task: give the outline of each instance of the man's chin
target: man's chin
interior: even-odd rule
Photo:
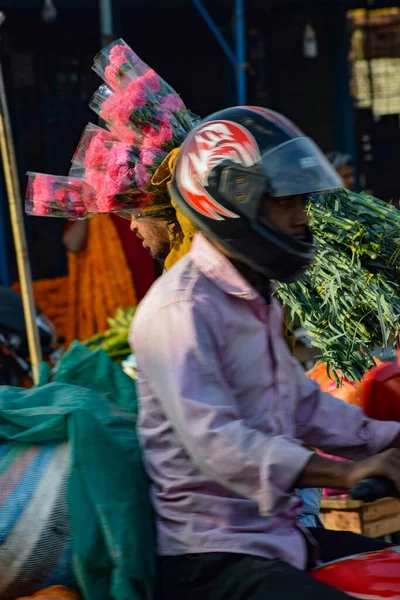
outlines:
[[[167,257],[170,251],[170,250],[169,246],[168,248],[149,250],[152,258],[159,261],[164,261]]]

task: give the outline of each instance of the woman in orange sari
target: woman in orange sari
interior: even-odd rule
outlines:
[[[64,335],[67,345],[75,339],[82,340],[107,329],[107,318],[114,316],[119,307],[124,308],[135,306],[145,294],[155,279],[154,263],[139,241],[130,231],[129,222],[115,215],[98,215],[90,219],[70,223],[65,230],[63,241],[68,251],[68,308]]]

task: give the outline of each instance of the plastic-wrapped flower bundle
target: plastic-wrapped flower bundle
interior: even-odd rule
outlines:
[[[89,106],[104,120],[112,133],[122,141],[132,145],[140,153],[140,163],[152,172],[158,167],[170,151],[181,144],[193,126],[192,118],[181,99],[167,83],[149,68],[144,72],[141,68],[142,75],[135,77],[126,75],[123,86],[113,90],[105,83],[95,92]]]
[[[92,68],[108,85],[112,89],[117,89],[121,86],[126,85],[130,81],[139,77],[149,71],[150,67],[142,61],[130,47],[122,39],[118,39],[102,50],[95,56]]]
[[[82,192],[80,198],[80,209],[74,206],[70,215],[71,203],[55,204],[50,187],[48,197],[45,188],[28,186],[27,203],[27,213],[35,215],[61,216],[69,218],[85,218],[91,214],[103,212],[117,212],[126,215],[152,208],[157,210],[170,208],[167,192],[153,186],[152,179],[157,169],[172,150],[180,145],[198,120],[187,109],[178,94],[153,70],[142,61],[124,41],[120,39],[101,51],[95,58],[93,69],[105,81],[94,94],[89,106],[106,122],[107,129],[91,124],[86,127],[72,161],[69,177],[75,181],[81,180]]]
[[[89,124],[84,131],[72,161],[71,173],[76,173],[80,171],[85,180],[95,191],[97,202],[97,211],[102,212],[108,212],[117,206],[123,210],[125,207],[129,208],[130,202],[128,193],[137,189],[134,173],[137,156],[132,146],[119,141],[107,131],[93,124]]]
[[[36,216],[59,217],[63,218],[67,217],[72,220],[87,218],[92,213],[97,211],[96,198],[92,187],[83,179],[72,177],[58,176],[38,173],[28,172],[28,184],[26,194],[25,207],[27,214]]]

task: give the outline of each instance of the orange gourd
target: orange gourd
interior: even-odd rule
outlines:
[[[29,597],[25,597],[17,599],[18,600],[77,600],[81,600],[81,596],[76,592],[72,590],[62,586],[54,586],[38,592]]]
[[[353,405],[362,406],[362,400],[360,394],[360,384],[357,382],[351,382],[344,378],[343,377],[339,386],[331,373],[327,371],[327,367],[325,363],[318,363],[314,368],[308,371],[307,375],[318,383],[323,392],[327,392],[338,398],[339,398],[348,403]]]

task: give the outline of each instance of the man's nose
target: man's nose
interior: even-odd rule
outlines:
[[[302,226],[302,227],[310,225],[309,224],[310,220],[307,209],[307,204],[308,203],[303,200],[297,205],[294,217],[294,224],[298,227]]]
[[[303,207],[300,218],[300,224],[304,226],[308,226],[310,222],[310,219],[307,211],[305,207]]]

